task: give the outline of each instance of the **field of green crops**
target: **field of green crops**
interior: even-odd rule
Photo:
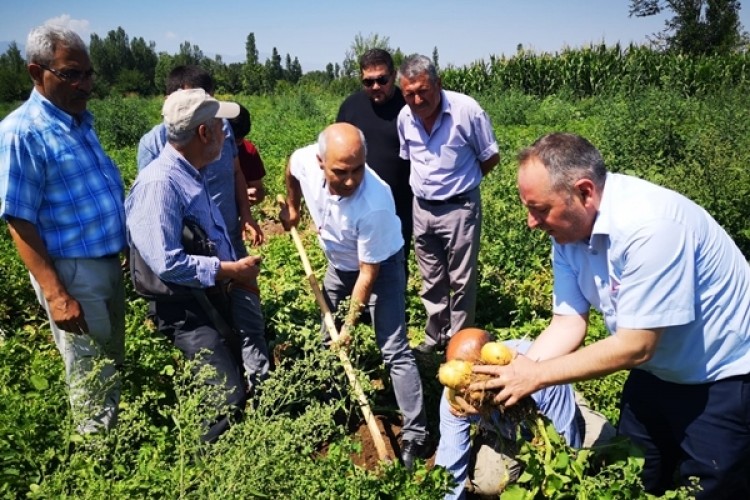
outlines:
[[[440,498],[449,481],[444,471],[421,464],[410,473],[396,463],[372,471],[355,465],[349,457],[359,449],[346,424],[346,416],[359,414],[350,400],[321,402],[321,387],[332,378],[346,395],[346,382],[336,357],[318,349],[318,310],[303,274],[295,248],[286,234],[277,234],[256,251],[264,256],[261,285],[268,340],[277,356],[275,370],[243,420],[211,448],[197,445],[203,394],[190,379],[189,370],[177,352],[145,322],[145,303],[129,290],[126,361],[120,423],[111,434],[84,441],[74,435],[70,424],[62,364],[41,310],[35,300],[26,274],[3,224],[0,235],[0,498]],[[747,257],[750,251],[750,94],[742,83],[690,93],[666,85],[644,85],[637,91],[613,91],[582,98],[573,91],[539,97],[522,89],[504,88],[488,79],[474,95],[489,113],[500,145],[501,164],[482,184],[484,216],[479,266],[478,324],[502,338],[533,336],[545,326],[551,301],[550,245],[544,234],[529,232],[515,188],[515,153],[549,131],[573,131],[588,138],[601,150],[610,169],[641,176],[684,193],[706,207],[733,236]],[[553,438],[545,445],[552,453],[529,447],[524,456],[529,474],[511,498],[644,498],[637,478],[641,459],[623,443],[605,453],[577,453]],[[266,162],[268,199],[255,214],[271,231],[277,211],[272,201],[283,189],[283,169],[291,151],[316,140],[318,132],[333,120],[342,97],[314,87],[296,88],[269,97],[219,96],[238,100],[249,108],[253,117],[252,137]],[[134,180],[136,147],[139,137],[159,120],[160,99],[111,98],[90,103],[103,145],[119,165],[127,186]],[[368,379],[386,381],[381,385],[364,383],[377,413],[391,415],[397,411],[370,328],[362,325],[356,329],[352,360]],[[617,402],[623,372],[603,379],[579,384],[577,388],[614,423],[618,417]],[[419,278],[413,262],[408,289],[409,333],[413,344],[421,340],[425,314],[418,298]],[[437,362],[420,363],[432,433],[437,436],[437,403],[441,390],[435,377]],[[312,262],[320,277],[325,264],[311,232],[302,231]],[[473,90],[468,74],[445,76],[455,89]],[[588,342],[605,334],[600,320],[595,317]],[[669,492],[667,498],[685,498],[685,492]]]

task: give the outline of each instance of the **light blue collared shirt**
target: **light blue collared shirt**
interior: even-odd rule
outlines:
[[[51,258],[95,258],[120,252],[125,248],[125,215],[123,206],[124,188],[118,168],[104,151],[93,128],[93,116],[87,111],[82,114],[80,121],[56,106],[34,89],[26,102],[0,122],[0,216],[4,218],[11,216],[28,221],[35,225]]]
[[[422,199],[441,200],[470,191],[478,186],[482,179],[480,163],[490,158],[499,151],[492,125],[486,113],[473,98],[460,93],[442,90],[441,95],[441,109],[431,133],[427,133],[418,117],[414,115],[409,106],[404,106],[399,114],[397,124],[400,143],[400,157],[411,162],[410,185],[415,196]]]
[[[565,244],[553,243],[554,291],[554,313],[563,315],[584,314],[592,307],[601,311],[611,333],[619,328],[638,329],[665,328],[653,358],[639,367],[666,381],[677,383],[698,384],[750,372],[750,268],[745,258],[726,232],[704,209],[680,194],[635,177],[609,173],[590,241]]]
[[[225,139],[221,155],[218,160],[201,169],[201,175],[205,177],[209,192],[221,213],[230,235],[236,252],[240,256],[245,256],[246,252],[242,238],[236,199],[234,161],[238,154],[237,148],[231,127],[225,118],[222,127]],[[139,142],[137,157],[138,169],[142,170],[156,158],[167,143],[166,127],[162,123],[157,125],[144,135]]]
[[[221,214],[209,196],[203,177],[187,160],[168,143],[157,159],[139,173],[131,191],[125,202],[128,232],[131,244],[137,248],[149,268],[164,281],[199,288],[214,286],[220,261],[234,261],[235,257]],[[188,255],[181,244],[183,223],[186,218],[192,219],[206,232],[209,240],[215,244],[217,257]]]

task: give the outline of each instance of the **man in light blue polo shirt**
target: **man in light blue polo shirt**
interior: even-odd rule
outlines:
[[[584,138],[571,134],[554,133],[544,136],[519,155],[518,186],[521,200],[528,210],[528,226],[546,231],[553,238],[554,318],[525,356],[519,356],[507,367],[480,367],[474,371],[496,375],[486,386],[500,389],[496,401],[511,404],[545,386],[594,378],[624,369],[632,370],[623,390],[618,431],[645,449],[644,486],[649,493],[660,494],[674,486],[675,474],[686,485],[692,476],[699,477],[701,490],[695,494],[698,499],[750,498],[750,285],[750,265],[729,236],[705,210],[678,193],[630,176],[608,173],[599,151]],[[612,336],[579,349],[585,337],[590,307],[601,311]]]
[[[480,182],[499,162],[498,148],[490,119],[475,100],[463,94],[443,90],[434,64],[427,56],[415,55],[406,59],[399,69],[400,85],[407,105],[400,112],[397,123],[401,149],[400,157],[411,162],[410,184],[414,195],[413,213],[415,253],[422,280],[421,297],[428,316],[424,341],[417,349],[424,353],[443,348],[455,332],[474,325],[477,287],[477,267],[481,222]]]
[[[331,310],[335,312],[345,299],[351,298],[344,322],[345,328],[354,326],[364,306],[369,308],[376,337],[385,365],[389,368],[396,399],[403,416],[401,457],[405,465],[410,468],[416,458],[426,458],[429,448],[421,381],[414,357],[407,341],[405,319],[405,278],[403,248],[404,242],[391,191],[387,184],[365,164],[366,144],[362,131],[347,122],[328,126],[320,135],[318,143],[297,150],[291,156],[286,173],[287,203],[280,217],[286,228],[298,225],[302,195],[318,232],[319,241],[329,263],[324,280],[324,295]]]

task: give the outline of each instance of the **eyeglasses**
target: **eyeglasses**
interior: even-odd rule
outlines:
[[[93,68],[86,71],[82,71],[73,69],[62,71],[52,68],[44,64],[38,64],[39,67],[50,72],[60,79],[73,85],[77,85],[86,80],[93,78],[96,74]]]
[[[390,75],[382,75],[376,78],[362,78],[362,84],[366,87],[372,87],[376,83],[381,86],[387,84],[390,80]]]

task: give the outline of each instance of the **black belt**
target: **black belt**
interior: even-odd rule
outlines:
[[[427,199],[421,198],[417,198],[418,202],[425,205],[432,206],[441,206],[451,204],[462,204],[470,200],[469,191],[455,195],[445,199],[439,200]]]
[[[101,259],[114,259],[119,258],[120,254],[119,251],[118,253],[114,253],[106,255],[99,257]]]

